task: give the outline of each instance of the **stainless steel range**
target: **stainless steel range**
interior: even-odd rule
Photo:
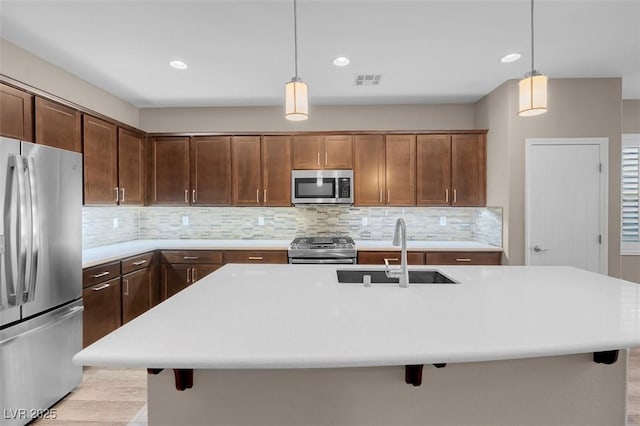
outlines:
[[[357,255],[356,245],[354,241],[351,237],[311,237],[295,238],[290,245],[288,251],[289,264],[355,264]]]

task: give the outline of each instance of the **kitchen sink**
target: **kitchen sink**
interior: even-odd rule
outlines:
[[[396,284],[400,281],[396,278],[388,278],[383,270],[369,270],[348,269],[344,270],[337,270],[338,283],[350,283],[363,284],[364,276],[368,274],[371,278],[371,284]],[[412,284],[460,284],[436,270],[409,270],[409,283]]]

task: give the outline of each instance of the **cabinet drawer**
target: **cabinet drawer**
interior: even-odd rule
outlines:
[[[223,255],[221,251],[199,250],[171,250],[169,251],[165,250],[161,252],[162,263],[188,263],[195,264],[199,263],[214,264],[222,264]]]
[[[117,328],[121,325],[121,296],[120,277],[83,289],[83,296],[84,309],[83,316],[83,346],[85,347],[99,339]]]
[[[246,251],[240,250],[238,251],[224,251],[224,263],[257,263],[280,264],[284,264],[288,263],[287,251]]]
[[[120,260],[83,269],[83,287],[88,287],[120,276]]]
[[[500,265],[502,252],[430,252],[426,254],[426,263],[432,265]]]
[[[137,270],[145,268],[151,265],[153,258],[153,252],[150,252],[131,257],[121,260],[121,269],[123,275]]]
[[[385,252],[377,251],[359,251],[357,260],[358,264],[384,264],[384,258],[390,259],[389,264],[394,265],[400,265],[401,251],[395,251]],[[420,252],[407,252],[407,262],[411,265],[423,265],[425,261],[424,253]]]

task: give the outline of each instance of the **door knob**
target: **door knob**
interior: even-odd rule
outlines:
[[[543,249],[537,245],[532,248],[532,250],[535,252],[546,252],[550,250],[551,249]]]

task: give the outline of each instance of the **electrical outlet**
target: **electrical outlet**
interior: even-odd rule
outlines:
[[[117,218],[113,218],[113,224],[112,226],[114,230],[118,228],[119,226],[119,219]]]
[[[188,215],[183,215],[182,218],[182,225],[187,226],[189,225],[190,220]]]
[[[440,226],[446,226],[447,222],[446,216],[440,216],[439,221]]]
[[[365,215],[365,217],[362,217],[361,220],[362,226],[368,226],[368,219]]]
[[[259,216],[258,221],[258,225],[260,226],[264,226],[264,218],[263,216]]]

